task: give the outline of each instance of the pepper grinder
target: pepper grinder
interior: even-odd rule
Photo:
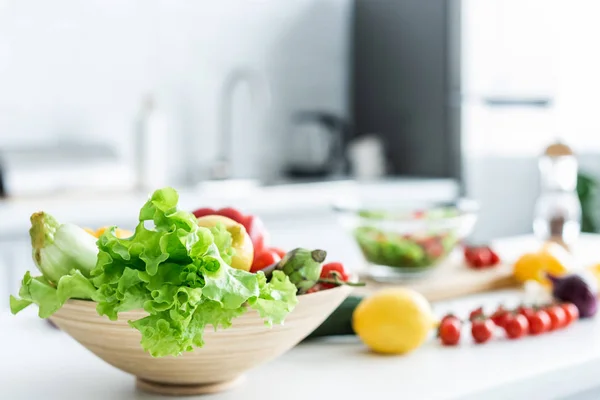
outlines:
[[[578,239],[581,228],[581,207],[576,190],[577,186],[578,162],[572,150],[562,142],[555,142],[548,147],[540,158],[538,163],[540,174],[540,193],[535,206],[533,229],[536,237],[543,242],[553,242],[561,245],[568,250]]]

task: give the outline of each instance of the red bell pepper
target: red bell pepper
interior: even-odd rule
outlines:
[[[250,272],[256,272],[261,270],[280,261],[281,259],[277,252],[271,249],[263,249],[260,253],[255,253],[254,260],[251,267]]]
[[[216,210],[215,210],[211,208],[200,208],[192,212],[196,218],[198,218],[209,215],[216,215]]]
[[[225,208],[222,208],[216,211],[217,214],[222,216],[227,217],[237,222],[243,224],[246,229],[248,232],[248,228],[243,222],[245,217],[244,216],[241,212],[233,208],[229,207]]]
[[[269,249],[279,255],[280,258],[283,258],[287,253],[286,251],[280,248],[274,247],[272,247]]]

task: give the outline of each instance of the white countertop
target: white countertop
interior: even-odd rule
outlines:
[[[368,352],[356,338],[323,339],[301,344],[278,359],[249,372],[246,381],[231,391],[203,397],[208,400],[253,399],[267,400],[321,398],[363,399],[372,395],[384,399],[512,399],[555,399],[600,385],[597,373],[600,367],[600,318],[577,323],[565,330],[538,337],[529,337],[516,341],[498,339],[482,346],[470,343],[468,332],[464,332],[466,339],[459,347],[443,347],[433,339],[408,356],[377,356]],[[156,399],[160,397],[136,391],[133,378],[101,361],[64,333],[50,327],[35,315],[35,310],[28,310],[25,314],[14,317],[5,312],[0,315],[0,341],[3,355],[0,359],[0,398],[13,400],[58,399],[115,399]],[[493,306],[502,301],[520,299],[517,291],[504,291],[489,295],[477,296],[434,305],[440,315],[448,310],[464,313],[477,305]]]
[[[589,321],[581,321],[566,330],[538,337],[512,341],[499,339],[485,345],[474,345],[469,342],[469,331],[465,332],[465,343],[457,348],[444,348],[432,340],[410,355],[401,357],[383,357],[369,354],[356,338],[325,339],[302,344],[276,360],[248,373],[246,382],[232,391],[202,398],[211,400],[248,399],[270,400],[338,397],[347,400],[361,400],[374,394],[377,398],[404,399],[556,399],[600,385],[600,317]],[[22,400],[51,399],[160,399],[135,390],[133,378],[98,359],[64,333],[53,329],[36,317],[34,306],[13,317],[4,306],[0,313],[0,399]],[[302,224],[290,225],[286,220],[270,227],[277,242],[286,248],[294,244],[305,247],[321,246],[331,252],[332,257],[351,265],[359,262],[359,256],[352,242],[332,222],[326,221],[317,230],[309,219]],[[435,304],[436,314],[441,315],[450,310],[465,315],[469,310],[481,305],[492,307],[501,302],[517,304],[520,298],[519,291],[504,291]],[[534,248],[535,242],[530,236],[498,240],[495,244],[504,259],[513,259],[516,254]],[[580,244],[575,250],[587,264],[600,258],[596,253],[600,239],[599,235],[583,235]],[[23,271],[18,271],[13,277],[13,293]],[[18,251],[25,258],[30,257],[25,247]]]

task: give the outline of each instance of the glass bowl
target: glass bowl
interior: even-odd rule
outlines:
[[[379,281],[402,280],[419,277],[430,272],[449,256],[458,244],[472,232],[477,219],[478,205],[474,200],[460,199],[454,202],[440,203],[412,203],[373,201],[366,202],[354,201],[340,201],[334,204],[334,209],[338,214],[340,223],[350,232],[367,262],[367,274],[373,279]]]

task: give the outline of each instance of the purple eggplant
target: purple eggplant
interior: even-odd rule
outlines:
[[[553,275],[547,274],[548,279],[552,282],[553,287],[552,291],[553,297],[560,301],[573,303],[578,309],[581,318],[588,318],[593,316],[597,313],[598,303],[597,294],[591,284],[587,282],[585,278],[578,274],[571,274],[559,277]]]

